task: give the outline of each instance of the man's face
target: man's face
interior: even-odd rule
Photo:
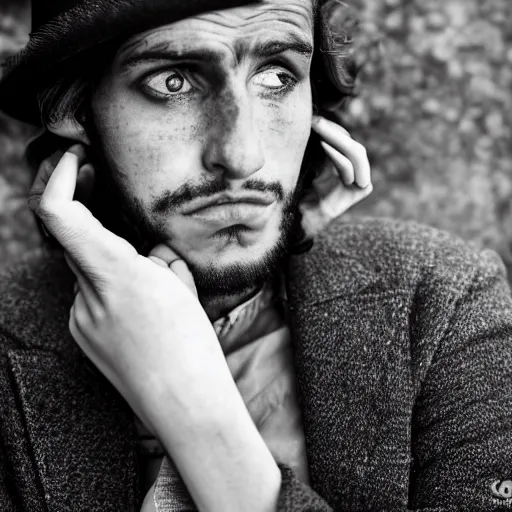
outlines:
[[[309,76],[313,37],[313,18],[311,0],[272,0],[261,4],[209,13],[157,28],[131,38],[120,49],[94,95],[92,105],[95,125],[107,163],[127,199],[165,243],[174,249],[188,263],[196,277],[216,282],[233,279],[233,274],[262,275],[282,246],[292,220],[292,201],[310,132],[312,105]]]

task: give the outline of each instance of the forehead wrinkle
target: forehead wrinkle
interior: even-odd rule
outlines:
[[[287,5],[264,2],[263,4],[251,6],[250,10],[246,7],[242,7],[224,11],[216,11],[197,16],[196,19],[209,20],[233,28],[239,27],[242,24],[256,20],[261,17],[268,15],[272,18],[280,14],[287,18],[291,14],[307,20],[309,25],[313,17],[313,6],[311,2],[307,2],[309,6],[301,5]],[[238,13],[238,9],[249,11],[242,16]]]
[[[131,50],[135,46],[141,44],[147,44],[149,39],[162,31],[166,31],[173,27],[182,23],[196,20],[199,21],[210,21],[219,25],[223,25],[227,28],[239,29],[244,30],[246,24],[252,22],[256,19],[270,14],[271,20],[276,23],[290,24],[301,30],[305,28],[312,30],[313,14],[313,3],[308,0],[298,5],[281,3],[275,3],[275,0],[264,0],[260,5],[251,5],[250,10],[246,7],[236,8],[223,11],[216,11],[207,13],[182,20],[169,24],[132,36],[120,49],[118,53],[123,53]],[[301,19],[306,21],[306,27],[299,21]],[[240,16],[239,10],[244,10],[244,16]],[[278,15],[285,13],[283,17]],[[288,16],[293,13],[296,16]]]
[[[137,54],[154,51],[154,55],[149,55],[148,60],[180,59],[188,56],[193,60],[206,60],[217,64],[229,62],[229,67],[234,68],[248,56],[254,54],[258,57],[258,45],[271,45],[274,38],[269,34],[259,35],[267,29],[269,20],[273,23],[273,32],[279,32],[280,36],[275,37],[276,46],[285,42],[293,42],[297,48],[312,46],[312,3],[308,1],[299,5],[283,5],[267,4],[253,7],[247,15],[248,8],[238,8],[208,13],[160,27],[135,36],[119,50],[118,56],[128,55],[127,60],[134,60],[133,65],[123,66],[123,72],[137,64]],[[262,18],[250,35],[244,35],[233,42],[224,40],[222,30],[216,31],[215,26],[228,28],[237,32],[244,32],[248,25],[253,25],[258,18]],[[205,41],[201,49],[199,35],[202,31],[193,25],[194,21],[205,22],[214,26],[208,28],[215,40]],[[163,32],[168,40],[157,40]],[[283,39],[279,25],[284,25],[282,32],[287,34]],[[244,16],[235,13],[240,10],[244,10]],[[214,49],[217,45],[222,48],[219,52]],[[309,52],[297,50],[304,55]],[[286,13],[295,15],[286,17]],[[170,53],[167,58],[164,53]]]
[[[307,2],[308,6],[302,5],[276,5],[266,3],[257,10],[255,6],[252,10],[256,12],[242,16],[228,11],[222,11],[205,14],[197,17],[198,20],[209,21],[221,26],[237,30],[244,31],[251,28],[254,23],[260,23],[266,27],[269,22],[275,25],[279,24],[290,25],[301,32],[305,32],[309,35],[313,36],[313,10],[311,2]]]

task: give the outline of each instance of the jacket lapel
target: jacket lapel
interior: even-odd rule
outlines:
[[[115,391],[106,381],[93,374],[81,360],[65,359],[57,353],[34,349],[9,351],[9,358],[17,396],[20,404],[31,449],[31,456],[36,467],[48,509],[53,511],[84,510],[100,510],[104,511],[135,510],[137,499],[137,487],[134,451],[134,433],[129,411]]]
[[[402,384],[411,380],[405,326],[408,322],[408,310],[391,283],[384,283],[377,270],[365,267],[357,258],[338,251],[326,255],[325,248],[292,259],[289,266],[288,287],[299,396],[301,402],[311,484],[315,490],[337,510],[372,507],[371,496],[379,496],[391,507],[407,502],[407,489],[389,487],[407,481],[407,477],[390,482],[383,481],[384,465],[391,464],[405,472],[409,469],[409,416],[404,413],[404,395],[409,391]],[[393,444],[386,446],[383,440],[393,438]],[[386,502],[385,494],[390,496],[390,503]]]

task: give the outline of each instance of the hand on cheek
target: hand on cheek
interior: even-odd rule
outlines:
[[[168,246],[156,246],[148,258],[139,255],[128,242],[105,229],[83,204],[74,199],[79,169],[84,165],[85,155],[81,148],[75,147],[64,154],[38,193],[32,196],[31,205],[51,234],[64,249],[66,259],[77,280],[77,292],[70,313],[69,325],[71,334],[84,353],[120,392],[145,424],[155,432],[167,424],[171,414],[196,415],[194,411],[214,415],[223,408],[218,397],[236,396],[237,392],[212,325],[198,300],[193,279],[186,265]]]

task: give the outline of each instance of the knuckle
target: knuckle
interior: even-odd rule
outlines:
[[[95,309],[92,315],[92,321],[93,323],[96,327],[104,325],[108,321],[109,317],[108,313],[106,309],[101,307]]]
[[[80,336],[80,328],[77,323],[75,307],[72,307],[70,313],[68,324],[68,327],[71,334],[74,339],[77,340]]]
[[[79,305],[74,307],[74,321],[79,330],[83,331],[87,329],[90,324],[89,316],[84,307]]]
[[[49,220],[53,220],[57,215],[53,202],[49,200],[43,195],[39,201],[36,206],[36,212],[38,216],[47,221]]]
[[[356,151],[358,155],[362,158],[367,159],[367,151],[366,147],[359,143],[356,143]]]
[[[68,327],[71,334],[73,338],[76,338],[77,331],[77,327],[75,321],[73,310],[71,310],[71,311],[68,323]]]
[[[62,223],[61,228],[63,238],[69,241],[74,246],[79,246],[84,243],[86,231],[88,231],[82,226],[70,225],[66,223]]]

